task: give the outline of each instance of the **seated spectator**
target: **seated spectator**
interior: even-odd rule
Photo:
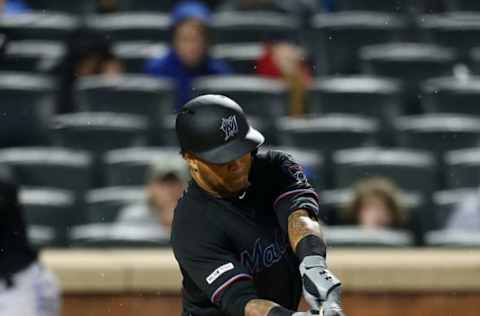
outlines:
[[[67,52],[62,62],[58,65],[54,71],[56,75],[60,78],[60,87],[57,102],[57,112],[62,113],[71,112],[76,110],[73,94],[74,85],[77,79],[86,76],[98,75],[115,76],[123,72],[123,66],[119,60],[115,57],[112,51],[112,45],[106,36],[93,30],[79,29],[70,37],[67,43]]]
[[[180,110],[183,105],[193,97],[192,90],[192,81],[199,76],[228,74],[231,72],[230,67],[220,60],[213,59],[209,54],[210,40],[210,31],[209,27],[211,20],[209,10],[205,5],[195,1],[189,1],[181,3],[174,8],[171,18],[172,22],[172,46],[169,52],[165,56],[147,61],[145,67],[145,72],[154,76],[173,79],[176,83],[176,111]]]
[[[150,173],[150,178],[145,188],[147,197],[146,201],[137,204],[131,205],[120,211],[116,223],[123,225],[140,225],[146,228],[152,228],[158,231],[162,238],[169,239],[174,210],[178,200],[181,196],[189,179],[188,171],[182,159],[177,161],[163,162],[152,166]]]
[[[398,229],[403,227],[405,222],[404,209],[399,199],[399,192],[395,185],[389,180],[382,178],[371,178],[360,181],[355,187],[353,197],[346,211],[346,219],[349,224],[358,225],[361,227],[372,229],[379,229],[383,228]]]
[[[450,217],[447,221],[445,228],[451,230],[475,231],[480,232],[480,192],[477,192],[467,197],[467,198],[459,204]]]
[[[290,97],[290,115],[295,116],[299,116],[304,114],[304,107],[306,90],[311,82],[311,73],[305,61],[305,57],[301,48],[288,40],[266,43],[263,54],[256,63],[256,72],[261,76],[271,78],[284,80],[289,87]]]
[[[12,15],[17,14],[26,13],[31,11],[31,8],[22,0],[0,0],[0,16],[3,15]]]

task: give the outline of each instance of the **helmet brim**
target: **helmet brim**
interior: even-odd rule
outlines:
[[[243,139],[236,139],[225,144],[217,148],[212,149],[208,151],[202,152],[194,152],[194,154],[202,160],[210,163],[217,164],[222,164],[230,162],[236,160],[240,158],[246,154],[253,151],[264,143],[265,139],[263,135],[257,130],[251,127]]]

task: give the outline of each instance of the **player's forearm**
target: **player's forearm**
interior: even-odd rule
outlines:
[[[299,244],[305,237],[309,236],[313,236],[321,240],[322,243],[324,243],[320,224],[317,221],[310,218],[309,213],[305,210],[300,209],[294,212],[289,216],[288,221],[288,233],[291,246],[294,251],[296,251]]]

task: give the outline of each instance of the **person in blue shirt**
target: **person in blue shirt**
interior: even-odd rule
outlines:
[[[4,14],[5,15],[12,15],[16,14],[27,13],[31,11],[31,8],[22,0],[0,0],[0,15]]]
[[[209,28],[211,21],[210,10],[203,4],[196,1],[186,1],[177,5],[173,10],[171,17],[172,38],[171,47],[165,56],[148,60],[145,66],[145,72],[157,77],[173,79],[176,84],[176,99],[175,110],[179,111],[184,104],[193,97],[192,90],[192,83],[194,79],[201,76],[231,74],[231,69],[225,62],[210,57],[209,53],[210,41],[210,32]]]

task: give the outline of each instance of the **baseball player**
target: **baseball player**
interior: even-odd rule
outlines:
[[[288,154],[278,151],[256,152],[264,141],[264,137],[249,125],[241,108],[235,101],[221,95],[205,95],[194,99],[185,105],[176,117],[176,131],[183,155],[189,166],[193,180],[180,200],[175,211],[171,240],[174,252],[183,276],[183,316],[305,316],[315,314],[327,316],[344,316],[340,301],[341,293],[341,283],[326,267],[326,247],[317,218],[318,212],[317,195],[308,182],[301,167]],[[313,309],[309,312],[296,312],[302,293]]]
[[[57,316],[59,312],[59,291],[55,280],[52,275],[37,262],[37,254],[30,246],[27,240],[25,225],[18,199],[18,188],[11,180],[9,175],[1,165],[0,167],[0,284],[0,315],[5,316]]]

